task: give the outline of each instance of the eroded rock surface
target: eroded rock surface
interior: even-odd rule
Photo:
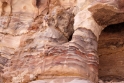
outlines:
[[[92,83],[98,82],[98,70],[97,41],[101,32],[106,25],[112,24],[119,23],[124,21],[124,15],[123,10],[124,0],[110,0],[112,1],[104,0],[0,0],[0,15],[1,13],[0,20],[0,52],[1,54],[0,59],[1,83],[59,83],[84,83],[84,82],[88,83]],[[70,41],[71,35],[72,39]]]

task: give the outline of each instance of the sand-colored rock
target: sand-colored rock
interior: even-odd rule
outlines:
[[[123,0],[119,2],[115,0],[108,1],[106,0],[75,0],[64,0],[66,1],[60,0],[0,0],[0,15],[1,13],[0,22],[0,33],[1,37],[0,46],[1,58],[7,58],[1,63],[6,62],[1,65],[1,83],[58,83],[58,79],[60,81],[59,83],[84,83],[82,82],[89,83],[98,83],[98,66],[97,45],[97,41],[101,32],[107,25],[112,24],[119,23],[124,21],[123,4]],[[105,10],[111,14],[98,11],[103,11]]]

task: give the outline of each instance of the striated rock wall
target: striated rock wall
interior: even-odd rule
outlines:
[[[106,25],[124,22],[124,15],[123,10],[124,0],[109,0],[111,1],[105,0],[0,0],[0,55],[0,59],[1,83],[93,83],[98,83],[98,66],[97,45],[97,41],[101,32]]]

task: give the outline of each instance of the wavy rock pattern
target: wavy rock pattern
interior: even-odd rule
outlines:
[[[0,55],[0,64],[1,78],[0,83],[98,83],[98,66],[97,45],[97,41],[101,32],[106,25],[124,22],[124,0],[109,0],[111,1],[105,0],[0,0]],[[72,35],[72,40],[71,38]]]

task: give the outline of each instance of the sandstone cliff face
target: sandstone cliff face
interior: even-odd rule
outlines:
[[[101,32],[106,25],[124,22],[124,0],[110,0],[112,1],[104,0],[0,0],[0,40],[1,38],[0,45],[0,52],[1,54],[0,59],[1,83],[85,83],[83,82],[90,83],[98,81],[98,76],[97,67],[98,63],[97,48],[97,41]],[[72,35],[72,40],[71,38]]]

